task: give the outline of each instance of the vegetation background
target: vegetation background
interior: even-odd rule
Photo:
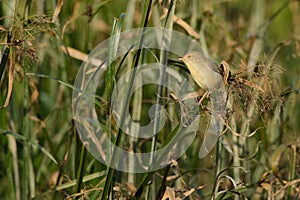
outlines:
[[[131,199],[262,199],[300,199],[300,109],[299,105],[300,71],[300,0],[286,0],[179,0],[175,1],[161,0],[154,1],[130,0],[0,0],[0,39],[1,43],[0,86],[0,182],[0,195],[2,199],[96,199],[100,198]],[[166,19],[174,19],[174,24],[168,27],[188,35],[198,41],[208,51],[215,62],[219,64],[224,60],[229,66],[232,75],[226,80],[230,105],[223,138],[234,153],[230,153],[221,145],[203,160],[198,159],[199,141],[202,137],[204,131],[200,129],[196,140],[182,157],[167,167],[154,173],[142,174],[131,174],[111,171],[114,176],[109,178],[108,168],[96,160],[86,151],[77,135],[73,124],[71,107],[72,95],[72,87],[78,70],[85,56],[98,44],[117,31],[141,27],[147,22],[147,26],[164,27]],[[130,103],[137,107],[153,96],[152,90],[145,88],[141,97]],[[140,124],[147,123],[142,116],[147,110],[143,106],[138,113]],[[150,150],[149,146],[139,145],[142,151]],[[165,138],[160,138],[157,143],[163,145]],[[209,99],[202,106],[204,110],[209,103]],[[112,131],[117,129],[111,122]],[[175,13],[169,12],[175,7]],[[203,115],[206,120],[210,115]],[[102,194],[104,190],[108,196]]]

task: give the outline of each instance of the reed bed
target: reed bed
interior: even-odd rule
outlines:
[[[4,199],[202,199],[300,199],[300,122],[299,92],[300,84],[300,0],[283,0],[279,1],[259,0],[248,1],[236,0],[227,1],[219,0],[176,0],[130,0],[119,1],[113,0],[47,0],[0,0],[0,38],[1,44],[0,81],[0,196]],[[109,38],[132,28],[160,27],[180,32],[195,40],[207,51],[226,77],[226,72],[230,72],[225,80],[227,95],[227,113],[221,140],[211,153],[202,159],[198,159],[198,152],[205,133],[205,129],[210,118],[210,96],[205,97],[199,106],[200,127],[193,142],[181,157],[162,169],[144,173],[129,173],[116,170],[101,163],[87,150],[78,135],[72,113],[72,92],[77,89],[73,85],[81,64],[96,45]],[[130,108],[131,117],[141,125],[147,125],[151,120],[148,114],[150,106],[159,103],[168,109],[166,126],[153,139],[129,138],[116,124],[110,103],[114,87],[117,81],[126,70],[133,69],[143,63],[151,62],[166,64],[177,59],[176,55],[170,55],[164,50],[141,49],[127,53],[123,58],[111,61],[104,78],[98,88],[94,100],[99,122],[106,128],[106,133],[114,145],[140,152],[150,152],[154,163],[156,155],[154,151],[171,143],[177,129],[172,125],[180,120],[176,114],[180,108],[180,102],[164,87],[152,85],[147,85],[136,90],[132,96],[127,95],[126,105]],[[117,55],[118,37],[113,37],[108,44],[108,62]],[[200,99],[204,92],[194,81],[190,80]],[[108,145],[106,151],[113,155],[110,162],[114,162],[114,148]],[[188,74],[185,70],[175,67],[178,72]],[[129,160],[130,166],[134,168],[135,162]],[[143,38],[136,45],[143,45]],[[129,79],[136,78],[133,72]],[[165,73],[166,69],[162,69],[161,74]]]

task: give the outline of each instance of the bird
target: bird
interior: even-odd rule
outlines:
[[[223,78],[219,71],[217,66],[211,59],[205,51],[190,51],[177,60],[181,60],[187,67],[190,72],[191,76],[198,85],[200,87],[210,94],[211,104],[211,117],[210,124],[206,132],[203,143],[199,151],[199,158],[205,157],[212,149],[217,142],[221,133],[223,129],[224,121],[226,113],[226,99],[227,97],[224,85]],[[222,138],[221,141],[223,143]]]
[[[184,62],[191,74],[191,75],[195,81],[199,86],[200,87],[205,90],[208,91],[215,89],[221,86],[222,84],[223,79],[216,65],[204,51],[200,52],[201,51],[191,51],[186,54],[182,57],[177,60],[179,60]]]

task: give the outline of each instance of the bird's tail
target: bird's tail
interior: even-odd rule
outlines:
[[[226,91],[224,86],[219,87],[221,88],[216,89],[210,93],[211,107],[211,114],[210,123],[208,128],[204,137],[204,140],[199,152],[199,158],[202,158],[206,156],[213,148],[216,144],[223,129],[224,124],[226,116],[226,108],[227,96]]]

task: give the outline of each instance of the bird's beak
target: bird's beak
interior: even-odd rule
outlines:
[[[183,59],[181,56],[180,58],[174,59],[168,59],[168,64],[181,65],[185,65],[183,61]]]
[[[187,63],[188,63],[186,58],[184,57],[180,57],[177,59],[179,63],[180,63],[186,67],[187,67]]]
[[[175,59],[168,59],[168,64],[170,64],[176,67],[179,67],[180,69],[184,69],[183,70],[188,72],[188,71],[187,67],[184,62],[184,58],[182,57]]]
[[[183,62],[185,60],[184,57],[179,57],[178,60]]]

